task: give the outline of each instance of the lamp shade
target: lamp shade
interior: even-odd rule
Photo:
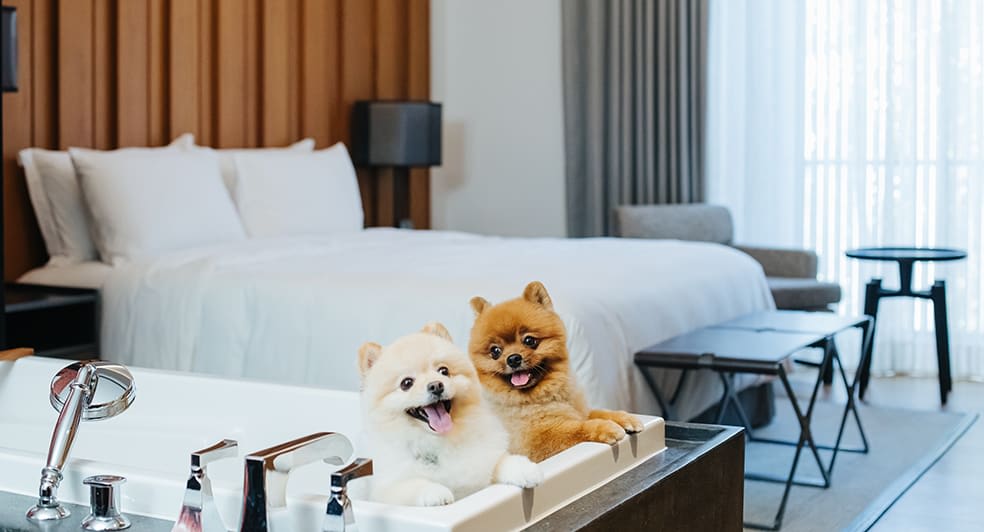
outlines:
[[[356,101],[353,109],[352,132],[353,157],[356,164],[366,166],[421,167],[441,165],[441,104],[424,101]]]
[[[4,92],[17,92],[17,35],[16,8],[9,6],[2,6],[2,12],[0,12],[0,88]]]

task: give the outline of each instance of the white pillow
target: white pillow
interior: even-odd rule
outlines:
[[[97,259],[97,251],[91,235],[91,223],[89,214],[80,190],[77,176],[68,151],[56,151],[37,148],[30,148],[19,151],[19,161],[24,168],[29,195],[52,265],[71,264]],[[168,146],[160,148],[125,148],[116,151],[147,150],[188,150],[194,146],[194,135],[187,133],[178,137]]]
[[[285,152],[243,153],[235,155],[238,178],[235,200],[246,232],[251,237],[306,235],[322,235],[358,231],[363,228],[364,217],[356,173],[344,144],[338,143],[332,147],[307,154]]]
[[[272,153],[285,151],[296,152],[305,152],[309,153],[313,151],[315,146],[315,140],[312,138],[305,138],[288,146],[279,148],[250,148],[216,149],[208,147],[195,146],[198,149],[205,150],[217,154],[221,169],[223,180],[230,194],[234,196],[237,182],[237,174],[236,169],[235,156],[239,154]]]
[[[114,264],[131,259],[152,258],[166,252],[201,245],[242,240],[245,236],[233,204],[223,184],[218,162],[214,154],[201,151],[131,151],[103,152],[71,148],[70,153],[92,216],[95,243],[104,262]]]

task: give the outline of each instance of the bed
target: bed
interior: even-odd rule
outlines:
[[[113,266],[97,263],[43,268],[27,273],[22,281],[78,285],[80,278],[102,290],[102,357],[135,366],[197,372],[353,390],[359,387],[354,355],[364,340],[388,342],[434,319],[446,324],[458,344],[465,347],[472,320],[468,299],[477,294],[494,301],[517,296],[529,280],[543,280],[568,328],[572,365],[591,402],[600,406],[658,413],[654,399],[632,361],[632,354],[642,347],[692,329],[772,306],[772,299],[760,266],[747,255],[721,245],[665,240],[599,239],[529,239],[488,237],[445,231],[420,231],[378,228],[327,237],[264,238],[184,250],[154,259]],[[683,416],[696,414],[717,400],[717,382],[711,379],[696,379],[681,398]],[[673,374],[659,374],[669,388]]]
[[[572,367],[594,405],[646,413],[658,413],[656,403],[631,358],[638,349],[689,330],[774,306],[762,269],[751,257],[723,245],[665,240],[499,238],[453,232],[363,228],[364,216],[356,173],[344,144],[317,150],[310,138],[280,149],[215,150],[197,146],[187,133],[165,147],[101,151],[71,148],[67,152],[29,149],[20,152],[32,204],[51,260],[47,266],[25,273],[22,282],[96,288],[101,291],[101,357],[136,366],[355,390],[359,385],[355,362],[358,347],[365,341],[389,342],[433,320],[444,322],[459,345],[466,346],[473,317],[467,301],[477,294],[494,301],[518,296],[530,280],[544,281],[568,329]],[[707,377],[692,379],[680,396],[682,415],[692,416],[719,398],[718,382]],[[667,381],[675,376],[665,372],[657,377]]]

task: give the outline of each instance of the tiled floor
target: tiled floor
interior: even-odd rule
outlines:
[[[872,529],[879,532],[914,531],[945,531],[952,532],[984,530],[984,419],[979,419],[963,437],[894,504]],[[872,404],[915,409],[940,409],[937,380],[933,379],[905,378],[873,379],[866,401]],[[956,382],[945,410],[984,413],[984,383]]]

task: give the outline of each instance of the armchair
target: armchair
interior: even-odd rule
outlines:
[[[704,204],[670,205],[620,206],[616,208],[616,236],[635,238],[654,238],[712,242],[731,246],[748,254],[761,264],[778,308],[792,310],[829,310],[829,305],[839,302],[842,293],[839,284],[817,281],[818,257],[814,252],[807,250],[754,247],[733,244],[733,222],[727,207]]]

